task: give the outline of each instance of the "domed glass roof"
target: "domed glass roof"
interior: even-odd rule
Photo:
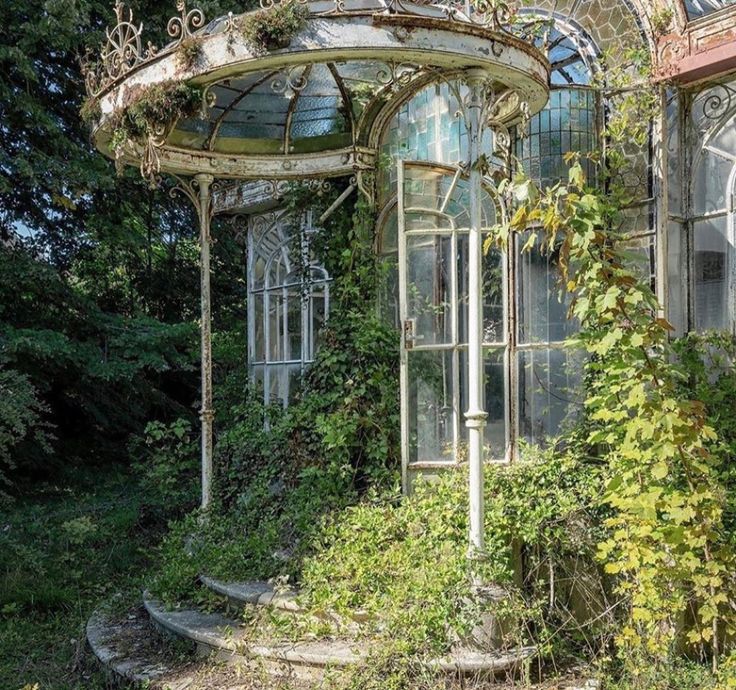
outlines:
[[[368,100],[381,86],[381,79],[388,81],[392,66],[373,61],[352,61],[298,65],[287,69],[258,71],[219,81],[210,88],[210,93],[216,98],[206,117],[181,121],[168,140],[173,145],[225,153],[272,153],[276,154],[307,153],[350,146],[356,138],[356,124]],[[414,69],[405,67],[402,73],[407,79]]]
[[[283,45],[260,51],[248,43],[244,30],[253,14],[229,15],[205,25],[203,15],[181,3],[181,17],[175,17],[169,33],[177,39],[160,51],[143,48],[141,29],[119,2],[115,9],[119,24],[108,34],[108,44],[102,51],[101,69],[88,80],[88,89],[99,101],[102,116],[92,135],[101,151],[130,163],[143,160],[143,168],[187,175],[203,172],[221,177],[254,179],[347,174],[375,166],[377,131],[400,103],[428,83],[454,78],[466,70],[482,76],[496,97],[511,91],[516,99],[506,99],[495,117],[507,125],[539,110],[547,100],[549,85],[549,62],[530,42],[507,32],[496,10],[484,15],[470,3],[463,10],[452,0],[429,3],[419,0],[262,0],[265,16],[282,2],[299,2],[305,7],[302,27]],[[126,142],[123,154],[113,148],[115,117],[151,87],[183,81],[204,90],[207,106],[201,114],[170,124],[148,141]],[[180,49],[185,39],[196,43],[196,60],[181,60]]]

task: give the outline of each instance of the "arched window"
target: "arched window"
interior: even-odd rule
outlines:
[[[544,186],[550,185],[567,176],[567,166],[563,158],[567,152],[591,152],[597,147],[600,108],[598,93],[592,88],[594,49],[581,28],[569,26],[558,20],[543,37],[536,40],[539,45],[546,39],[551,67],[551,87],[549,102],[541,112],[531,118],[526,136],[517,137],[516,154],[528,175]],[[530,21],[537,18],[549,18],[546,14],[528,8],[523,14],[530,17]],[[593,172],[591,167],[587,172],[590,176]]]
[[[735,0],[684,0],[685,7],[688,19],[693,20],[705,16],[723,9],[734,4]]]
[[[519,235],[515,239],[515,283],[513,293],[515,302],[516,326],[514,336],[517,416],[519,437],[533,443],[542,443],[546,437],[558,434],[571,407],[576,405],[574,393],[580,371],[580,362],[570,361],[562,343],[578,326],[567,319],[568,305],[559,301],[560,288],[553,257],[543,256],[535,247],[530,251],[521,251],[528,238]],[[544,109],[530,120],[527,133],[516,138],[516,154],[527,174],[543,187],[567,178],[568,166],[563,159],[568,152],[589,152],[598,148],[600,101],[599,93],[592,88],[595,49],[581,28],[555,18],[555,22],[537,42],[546,42],[552,71],[550,97]],[[549,14],[530,8],[523,11],[530,19],[549,18]],[[593,166],[583,159],[589,178],[594,174]]]
[[[279,402],[286,406],[297,390],[305,365],[314,359],[318,333],[326,321],[329,311],[329,290],[330,278],[325,269],[317,263],[310,249],[310,238],[314,231],[311,222],[311,214],[307,213],[300,224],[295,225],[284,214],[268,213],[252,217],[250,221],[248,266],[249,282],[249,360],[252,380],[263,388],[264,404]]]
[[[736,262],[734,227],[734,195],[736,191],[736,87],[736,83],[719,85],[701,92],[693,101],[691,107],[691,126],[703,134],[694,141],[699,148],[692,157],[690,188],[690,206],[687,241],[690,248],[690,258],[685,269],[690,274],[689,319],[690,328],[701,331],[712,329],[733,331],[736,324],[736,309],[734,269]]]

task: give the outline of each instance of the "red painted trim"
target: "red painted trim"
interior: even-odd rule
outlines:
[[[668,66],[666,78],[670,78],[679,83],[688,84],[717,76],[736,69],[736,40],[715,47],[683,58],[676,63]]]

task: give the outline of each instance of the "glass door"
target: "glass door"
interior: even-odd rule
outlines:
[[[402,334],[401,354],[402,450],[405,490],[408,471],[444,467],[455,463],[462,458],[466,435],[463,415],[467,405],[467,291],[469,203],[467,181],[460,168],[415,162],[401,161],[398,172],[398,230],[399,310]],[[489,340],[485,375],[487,393],[493,397],[492,407],[496,410],[495,418],[490,420],[486,435],[494,435],[494,456],[505,455],[507,446],[507,384],[504,371],[506,320],[505,262],[500,253],[492,251],[484,256],[484,340]],[[484,226],[489,229],[496,217],[492,196],[486,192],[483,196]]]

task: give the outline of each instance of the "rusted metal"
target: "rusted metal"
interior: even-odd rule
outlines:
[[[201,387],[201,406],[200,410],[201,428],[201,507],[204,512],[210,507],[212,498],[213,452],[213,425],[214,415],[213,400],[211,326],[211,295],[210,274],[211,222],[213,211],[211,188],[215,178],[211,174],[200,173],[190,180],[179,179],[177,185],[170,192],[183,194],[194,204],[199,224],[200,262],[200,286],[201,300],[200,323]]]

